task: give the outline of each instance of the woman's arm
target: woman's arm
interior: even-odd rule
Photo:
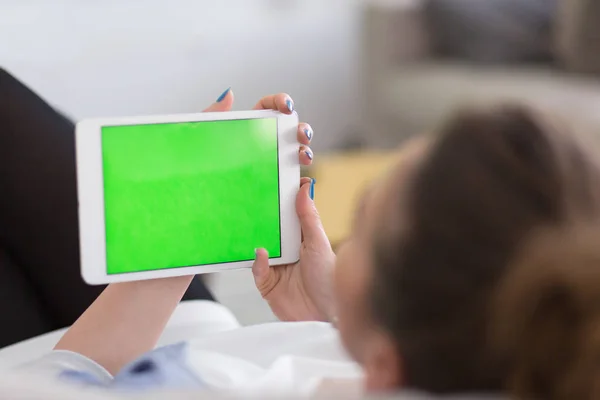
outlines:
[[[114,284],[107,287],[98,298],[84,313],[65,334],[57,344],[54,350],[67,350],[79,353],[97,362],[114,375],[125,365],[154,348],[176,306],[183,296],[193,277],[180,277]]]
[[[113,374],[117,373],[123,366],[154,348],[168,321],[192,280],[192,276],[179,277],[109,285],[65,334],[56,346],[54,350],[67,350],[75,352],[94,360]],[[231,109],[234,100],[232,92],[228,88],[214,104],[204,111],[227,111]]]

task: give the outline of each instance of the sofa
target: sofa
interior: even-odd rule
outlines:
[[[561,0],[554,36],[557,63],[553,64],[498,66],[481,66],[459,61],[444,61],[434,55],[424,16],[424,0],[370,0],[365,3],[363,27],[362,58],[364,115],[362,119],[363,146],[374,148],[387,148],[397,145],[413,135],[429,131],[459,105],[486,105],[506,101],[518,101],[558,115],[576,130],[590,134],[600,133],[600,49],[594,50],[600,42],[600,3],[584,0]]]

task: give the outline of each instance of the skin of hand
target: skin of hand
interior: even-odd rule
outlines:
[[[275,315],[282,321],[331,321],[334,315],[334,307],[332,277],[335,263],[335,256],[324,230],[315,205],[309,194],[311,183],[311,178],[302,178],[301,185],[296,201],[296,208],[300,220],[303,238],[300,253],[300,260],[293,264],[274,266],[270,267],[267,250],[258,248],[252,271],[254,276],[256,286],[262,296],[269,304]]]
[[[113,374],[117,373],[122,367],[154,348],[169,319],[188,287],[193,277],[186,276],[151,280],[110,284],[63,336],[55,347],[55,350],[64,350],[76,352],[97,362]],[[271,109],[290,114],[294,112],[294,102],[288,94],[278,94],[263,97],[253,109]],[[298,125],[298,140],[301,145],[299,159],[301,164],[308,165],[312,162],[313,154],[308,146],[312,138],[312,128],[306,122]],[[221,112],[231,110],[234,99],[233,92],[228,88],[205,112]]]

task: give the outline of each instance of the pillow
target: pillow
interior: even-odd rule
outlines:
[[[547,61],[552,60],[553,43],[552,27],[556,14],[557,0],[426,0],[424,11],[434,50],[439,55],[483,63],[503,64],[533,61]]]

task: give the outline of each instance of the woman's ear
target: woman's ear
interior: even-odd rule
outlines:
[[[367,392],[388,392],[400,389],[405,385],[404,375],[402,365],[402,358],[398,348],[393,339],[386,333],[377,332],[372,334],[365,349],[365,354],[363,367],[365,372],[365,388]]]

